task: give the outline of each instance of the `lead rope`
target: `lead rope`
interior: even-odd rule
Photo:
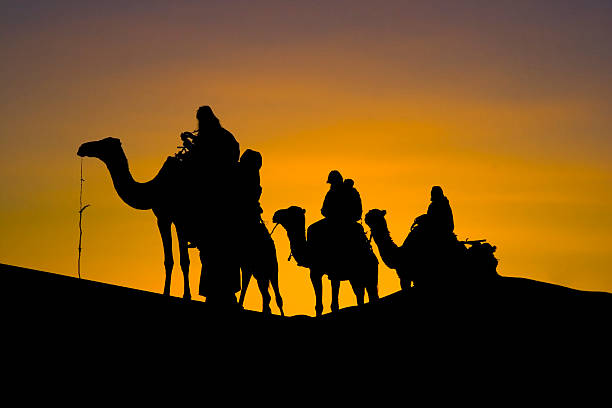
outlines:
[[[277,223],[275,223],[275,224],[271,232],[270,231],[270,236],[272,236],[272,235],[279,224]]]
[[[278,226],[279,224],[280,223],[275,223],[275,224],[271,232],[270,233],[270,238]],[[291,251],[290,254],[288,258],[288,260],[289,262],[292,258],[293,256]]]
[[[80,185],[79,208],[79,224],[78,222],[79,230],[78,255],[77,265],[78,277],[80,280],[81,276],[81,266],[82,240],[82,236],[83,232],[82,225],[82,221],[83,213],[86,208],[90,206],[90,204],[83,206],[83,185],[84,181],[83,174],[83,158],[81,158],[80,167]]]
[[[373,250],[371,243],[372,239],[372,230],[370,229],[369,233],[370,235],[368,239],[368,244],[370,248],[370,250]],[[362,223],[363,218],[360,218],[359,221],[360,224],[363,228],[363,221]],[[366,236],[367,238],[367,234],[366,232]]]
[[[270,231],[270,236],[272,236],[272,235],[277,227],[278,227],[279,223],[275,223],[275,224],[271,232]],[[293,256],[291,251],[290,254],[288,258],[288,261],[292,261],[291,260]]]

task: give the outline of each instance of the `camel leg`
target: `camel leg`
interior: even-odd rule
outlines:
[[[269,280],[267,279],[261,279],[257,281],[262,297],[263,304],[262,308],[262,312],[266,314],[270,314],[271,312],[270,304],[271,298],[268,288],[269,288]]]
[[[310,274],[310,278],[312,283],[315,294],[316,301],[315,308],[316,316],[321,316],[323,311],[322,294],[322,274],[311,270]]]
[[[244,302],[246,293],[252,274],[249,269],[243,266],[241,267],[242,275],[242,282],[240,295],[239,299],[239,303],[240,307],[243,307]]]
[[[271,283],[275,296],[276,303],[279,309],[281,316],[284,316],[283,305],[283,301],[280,292],[278,280],[278,266],[276,266],[276,267],[272,274],[272,278],[270,279]]]
[[[172,245],[171,224],[170,220],[163,218],[158,218],[157,221],[158,227],[162,240],[164,255],[165,279],[164,289],[163,294],[168,296],[170,294],[171,276],[174,263],[172,251]]]
[[[339,310],[339,299],[340,281],[338,280],[331,280],[332,297],[331,308],[332,312],[335,312]]]
[[[362,284],[358,284],[351,280],[350,283],[357,300],[357,305],[360,306],[364,304],[365,302],[365,289]]]
[[[377,285],[370,285],[366,287],[366,288],[368,296],[368,302],[371,302],[379,299],[378,290],[378,289]]]
[[[184,281],[184,290],[183,299],[190,300],[191,296],[189,280],[189,275],[190,261],[188,249],[188,243],[182,232],[177,229],[178,242],[179,248],[180,266],[183,273]]]

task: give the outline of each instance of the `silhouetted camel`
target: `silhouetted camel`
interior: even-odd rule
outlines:
[[[191,299],[188,276],[190,263],[188,251],[188,242],[193,242],[198,246],[200,241],[199,236],[205,232],[194,230],[191,218],[182,199],[188,178],[184,177],[179,161],[173,157],[168,157],[157,175],[151,180],[144,183],[136,182],[130,172],[127,158],[124,152],[119,139],[110,137],[101,140],[84,143],[79,148],[77,154],[82,157],[94,157],[99,159],[107,166],[115,189],[120,198],[131,207],[142,210],[152,210],[157,218],[157,223],[162,240],[164,253],[164,263],[166,274],[163,294],[169,296],[172,270],[174,265],[172,248],[171,225],[175,225],[179,246],[180,265],[184,276],[184,299]],[[278,294],[278,268],[256,274],[256,279],[262,276],[272,283],[275,293]],[[243,281],[248,282],[252,273],[265,262],[255,260],[250,262],[253,266],[243,271]],[[259,284],[264,302],[264,311],[269,309],[270,298],[266,285],[264,294],[263,284]],[[274,260],[266,263],[271,264],[276,263],[276,254],[269,250],[265,252],[270,256],[274,256]],[[243,285],[242,292],[246,292],[247,286]]]
[[[291,252],[298,265],[310,269],[310,277],[315,293],[316,300],[315,311],[317,316],[321,315],[323,310],[322,295],[322,277],[327,274],[331,282],[332,294],[331,311],[339,310],[338,298],[339,294],[340,281],[348,279],[356,296],[358,305],[364,304],[364,289],[367,289],[368,297],[370,301],[378,299],[377,282],[378,278],[378,261],[373,253],[363,254],[357,253],[355,246],[342,248],[344,244],[330,235],[330,229],[324,227],[320,221],[308,227],[308,236],[306,236],[305,219],[305,210],[295,205],[288,208],[276,211],[273,217],[273,222],[282,225],[286,230],[290,243]],[[355,223],[355,226],[361,228],[360,224]]]
[[[270,313],[270,296],[268,292],[268,286],[271,285],[275,294],[275,299],[281,315],[284,316],[283,305],[283,301],[279,290],[278,277],[278,265],[275,244],[266,227],[261,221],[247,232],[245,243],[241,251],[242,286],[239,301],[240,306],[243,306],[246,292],[251,276],[255,276],[259,288],[262,295],[263,305],[262,309],[264,313]]]
[[[403,290],[409,289],[413,282],[417,287],[424,283],[426,286],[434,282],[436,286],[447,284],[454,285],[458,283],[482,283],[487,282],[489,278],[498,276],[496,270],[497,260],[493,254],[497,247],[477,241],[464,242],[458,241],[454,235],[442,241],[442,248],[435,247],[441,241],[430,241],[419,224],[425,221],[427,215],[418,217],[401,247],[396,245],[390,235],[385,217],[386,210],[373,209],[368,212],[364,218],[365,223],[370,227],[373,239],[377,245],[383,262],[390,268],[396,270]],[[440,273],[440,264],[444,270],[443,276],[430,276],[436,268],[432,268],[432,263],[437,263],[440,259],[444,260],[442,264],[438,263],[436,273]],[[466,250],[466,244],[472,245]]]
[[[414,266],[410,268],[410,260],[406,259],[404,254],[402,253],[401,248],[397,246],[391,238],[385,217],[387,210],[372,209],[365,214],[364,221],[370,228],[372,237],[378,247],[381,258],[387,267],[396,271],[400,280],[400,285],[403,290],[411,287],[411,283],[414,279]]]

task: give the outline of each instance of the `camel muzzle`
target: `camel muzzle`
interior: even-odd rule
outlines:
[[[81,157],[85,157],[84,148],[83,150],[83,145],[81,145],[78,150],[77,153],[77,155]]]
[[[88,153],[89,148],[88,150],[89,141],[88,143],[83,143],[79,148],[77,152],[77,155],[80,157],[87,157],[91,156],[89,152]]]

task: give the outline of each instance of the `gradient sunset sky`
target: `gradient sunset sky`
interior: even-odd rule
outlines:
[[[98,1],[21,1],[0,1],[0,262],[76,276],[80,160],[75,154],[80,143],[112,136],[121,139],[136,180],[150,180],[179,143],[179,132],[196,128],[195,111],[199,105],[209,105],[242,146],[262,152],[263,217],[270,227],[274,211],[294,204],[306,208],[307,223],[319,220],[328,171],[335,169],[354,179],[366,209],[385,208],[392,237],[400,244],[415,217],[427,210],[430,186],[441,185],[452,204],[458,238],[485,239],[498,247],[499,273],[554,283],[585,290],[612,291],[612,1]],[[83,278],[161,293],[164,280],[162,246],[152,212],[131,209],[116,196],[105,166],[98,159],[84,159],[86,213],[84,221]],[[314,295],[306,270],[287,260],[290,248],[283,229],[274,232],[280,267],[279,277],[287,314],[314,314]],[[381,265],[378,281],[381,296],[400,290],[396,273]],[[196,250],[192,250],[191,289],[197,294],[200,265]],[[254,281],[247,295],[247,309],[260,310],[261,298]],[[349,284],[341,286],[341,307],[356,304]],[[173,295],[182,295],[182,278],[177,266],[172,287]],[[329,311],[329,283],[324,279],[325,311]]]

